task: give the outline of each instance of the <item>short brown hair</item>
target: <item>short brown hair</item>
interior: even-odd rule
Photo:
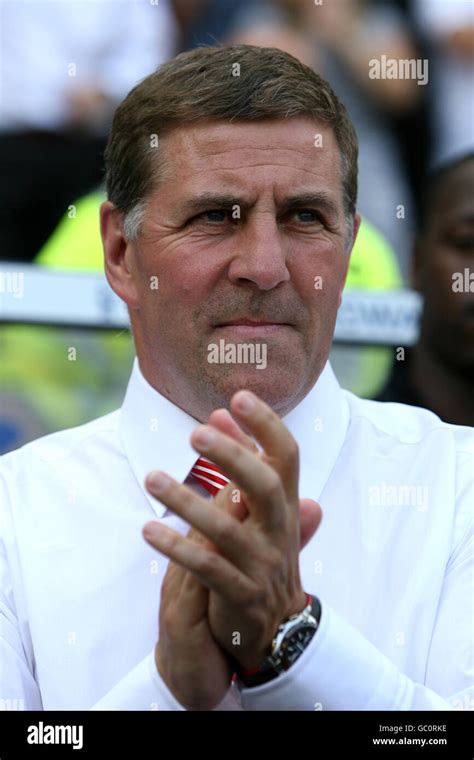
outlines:
[[[116,110],[105,154],[106,164],[106,184],[108,197],[127,219],[140,207],[156,185],[160,167],[150,159],[156,152],[151,146],[151,136],[156,134],[160,138],[173,128],[195,121],[216,120],[245,121],[299,117],[307,117],[322,121],[332,127],[340,149],[344,208],[346,217],[351,218],[355,213],[357,197],[357,165],[358,145],[354,128],[345,108],[328,83],[310,68],[289,54],[278,49],[239,44],[215,47],[200,47],[180,54],[164,64],[134,87]],[[133,224],[127,224],[130,238],[137,234],[141,214],[135,214]]]

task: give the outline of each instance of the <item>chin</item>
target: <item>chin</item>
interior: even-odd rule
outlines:
[[[285,409],[289,406],[294,404],[294,400],[298,398],[305,380],[301,372],[297,373],[293,368],[289,371],[288,367],[279,369],[248,367],[239,366],[232,368],[231,372],[226,373],[226,376],[214,377],[209,379],[220,397],[226,401],[225,406],[228,406],[233,395],[238,391],[244,389],[250,390],[275,410]]]

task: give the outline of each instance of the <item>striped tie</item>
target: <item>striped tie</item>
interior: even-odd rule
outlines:
[[[214,497],[218,491],[227,486],[230,481],[214,463],[203,457],[199,457],[199,458],[191,470],[191,475]]]

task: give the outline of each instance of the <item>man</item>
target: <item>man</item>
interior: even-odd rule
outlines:
[[[116,112],[107,150],[107,200],[100,210],[107,280],[129,308],[137,358],[122,409],[77,429],[54,434],[2,458],[2,698],[23,700],[26,709],[242,709],[246,710],[443,709],[469,706],[471,683],[470,544],[472,437],[470,430],[446,425],[427,411],[366,401],[341,390],[327,361],[351,249],[360,221],[355,212],[357,141],[346,112],[326,82],[291,56],[276,50],[241,45],[197,50],[178,56],[135,87]]]
[[[397,401],[430,409],[445,421],[462,425],[474,425],[474,285],[471,265],[474,249],[474,153],[470,153],[439,167],[428,178],[421,227],[414,250],[413,269],[413,285],[424,297],[420,336],[416,345],[395,363],[391,378],[378,399],[384,401]]]

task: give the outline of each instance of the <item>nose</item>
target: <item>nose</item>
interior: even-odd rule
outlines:
[[[261,290],[269,290],[290,279],[290,275],[287,267],[287,254],[281,234],[278,228],[277,222],[272,214],[265,215],[248,223],[236,240],[237,249],[229,267],[228,274],[229,278],[233,284],[241,284],[245,282],[252,282]]]

